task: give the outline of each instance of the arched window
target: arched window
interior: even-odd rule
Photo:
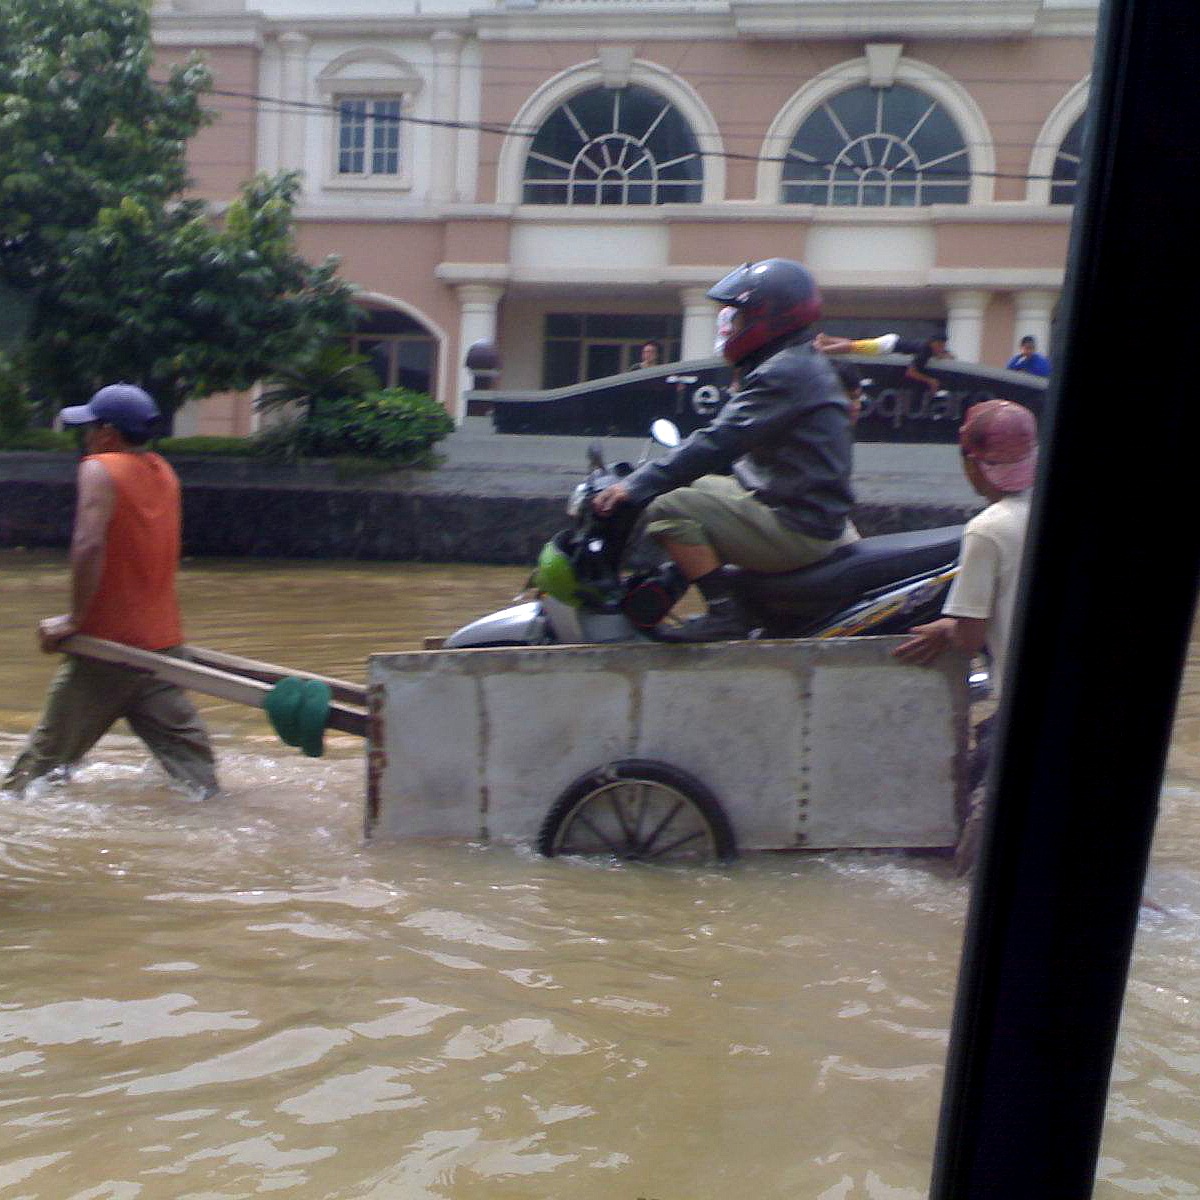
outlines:
[[[1074,204],[1082,156],[1082,147],[1084,118],[1080,117],[1073,124],[1061,143],[1056,154],[1052,174],[1050,200],[1051,204]]]
[[[671,103],[646,87],[631,85],[617,89],[597,87],[576,95],[556,108],[541,126],[530,147],[523,172],[523,202],[530,204],[561,205],[650,205],[681,202],[698,203],[701,199],[703,171],[698,143],[689,125]]]
[[[402,387],[436,396],[436,339],[419,321],[398,310],[369,307],[348,339],[351,350],[368,357],[382,388]]]
[[[971,182],[968,150],[959,128],[942,103],[916,88],[897,83],[890,87],[856,86],[825,99],[801,124],[787,152],[782,175],[783,202],[850,207],[913,207],[938,203],[968,203]]]

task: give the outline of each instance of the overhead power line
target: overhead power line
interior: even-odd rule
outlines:
[[[502,137],[517,137],[531,140],[540,132],[540,127],[485,121],[467,121],[402,114],[373,114],[376,124],[401,124],[486,133]],[[212,87],[204,94],[246,102],[244,110],[281,114],[297,110],[338,117],[342,110],[337,103],[296,100],[259,93]],[[959,180],[975,177],[1022,181],[1054,180],[1053,175],[1011,171],[966,169],[958,170],[939,170],[934,167],[921,169],[921,175]],[[724,149],[719,150],[697,148],[693,153],[696,158],[720,158],[728,161],[784,164],[799,161],[797,155],[787,152],[775,155]],[[805,158],[806,165],[827,168],[851,165],[827,160],[811,161]],[[1047,143],[994,143],[990,146],[1034,148]],[[815,180],[794,180],[795,184],[820,183]],[[965,150],[981,143],[964,143]],[[154,79],[155,86],[165,86],[164,81]],[[752,135],[740,135],[749,139]]]

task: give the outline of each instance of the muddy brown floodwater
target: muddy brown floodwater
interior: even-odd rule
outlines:
[[[264,1195],[383,1200],[728,1200],[918,1200],[926,1193],[967,892],[939,860],[884,854],[754,855],[724,870],[664,870],[540,860],[524,849],[363,843],[361,742],[335,734],[319,761],[280,746],[257,711],[205,700],[228,794],[199,804],[170,790],[123,727],[100,744],[71,782],[0,799],[0,1196],[60,1200],[207,1200]],[[1193,642],[1156,841],[1150,891],[1164,911],[1144,910],[1124,1014],[1096,1197],[1200,1197],[1200,656]],[[368,652],[410,648],[508,600],[524,572],[502,568],[202,561],[185,565],[182,589],[190,641],[361,681]],[[7,764],[35,719],[54,661],[33,649],[36,619],[63,609],[65,556],[0,552],[0,764]]]

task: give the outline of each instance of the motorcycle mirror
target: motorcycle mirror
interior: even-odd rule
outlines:
[[[604,471],[605,465],[600,444],[597,440],[589,443],[587,450],[587,460],[589,467],[594,469]]]
[[[681,440],[680,432],[675,423],[665,418],[659,418],[653,422],[650,430],[652,438],[662,446],[670,448],[678,446]]]

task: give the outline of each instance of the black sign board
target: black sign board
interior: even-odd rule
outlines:
[[[711,358],[633,371],[564,388],[542,391],[488,391],[467,393],[469,410],[490,405],[495,430],[502,433],[555,434],[583,436],[642,436],[657,417],[671,418],[685,434],[708,423],[729,388],[731,369],[721,359]],[[1023,404],[1040,416],[1047,381],[1031,375],[949,359],[932,361],[926,370],[940,381],[944,390],[933,395],[903,375],[910,359],[900,354],[876,357],[847,356],[867,379],[861,417],[855,433],[858,441],[953,443],[966,408],[986,398],[1006,398]]]

